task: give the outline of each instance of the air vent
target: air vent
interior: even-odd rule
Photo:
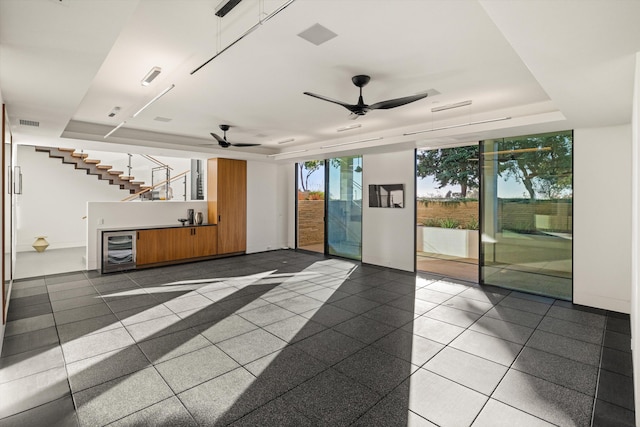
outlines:
[[[306,30],[297,35],[302,38],[317,46],[326,42],[332,39],[338,35],[325,27],[317,23],[310,27]]]
[[[19,123],[22,126],[26,126],[39,127],[39,123],[40,124],[38,121],[34,121],[21,119],[20,118]]]
[[[155,121],[164,122],[168,122],[172,120],[171,118],[161,117],[162,116],[158,116],[154,118]]]

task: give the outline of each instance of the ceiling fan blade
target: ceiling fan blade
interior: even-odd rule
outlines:
[[[226,140],[214,133],[210,133],[218,142],[222,144],[225,143],[225,144],[227,143]]]
[[[262,144],[254,143],[228,143],[232,146],[239,147],[249,147],[258,146]]]
[[[308,92],[304,92],[304,94],[312,97],[339,105],[353,112],[353,110],[359,108],[357,105],[349,104],[320,95]]]
[[[368,106],[369,110],[380,109],[389,109],[401,106],[427,97],[429,95],[426,93],[421,94],[404,97],[379,102]]]
[[[228,148],[231,144],[229,143],[223,138],[214,133],[210,133],[217,141],[220,146],[224,148]]]

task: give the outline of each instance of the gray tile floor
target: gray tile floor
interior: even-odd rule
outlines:
[[[629,316],[576,306],[569,303],[425,274],[418,275],[305,253],[285,250],[111,275],[82,272],[48,276],[15,282],[0,365],[0,426],[189,426],[193,425],[276,426],[350,425],[363,426],[631,426],[634,422]]]

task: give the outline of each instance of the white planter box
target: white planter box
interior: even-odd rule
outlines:
[[[417,250],[424,252],[434,253],[465,258],[478,258],[479,244],[479,234],[478,230],[453,229],[434,227],[430,227],[418,226],[416,235],[417,241]]]

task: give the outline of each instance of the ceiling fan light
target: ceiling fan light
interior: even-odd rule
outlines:
[[[141,83],[142,86],[149,86],[152,81],[161,73],[161,68],[156,66],[151,69],[145,76],[142,80]]]

